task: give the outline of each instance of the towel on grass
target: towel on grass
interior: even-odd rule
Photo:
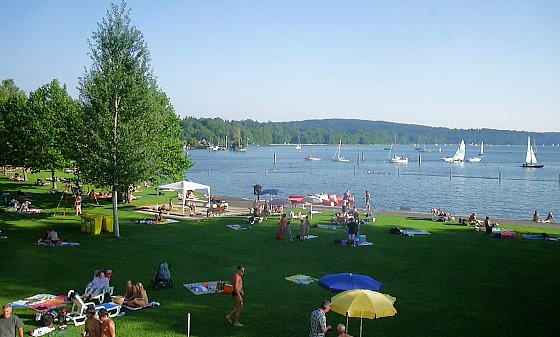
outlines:
[[[81,245],[77,242],[65,241],[60,241],[56,243],[47,243],[43,241],[39,241],[35,243],[35,244],[43,246],[55,247],[66,246],[77,246]]]
[[[160,303],[158,302],[153,301],[148,303],[144,306],[140,307],[132,307],[125,304],[122,305],[122,307],[128,310],[135,311],[140,310],[145,308],[154,307],[160,306]]]
[[[193,283],[189,284],[183,284],[183,286],[189,290],[194,294],[197,295],[206,294],[210,294],[218,292],[217,287],[217,281],[212,281],[210,282]]]
[[[149,224],[154,225],[152,224],[157,224],[159,223],[154,220],[150,219],[145,219],[136,221],[137,223],[144,224]],[[167,219],[163,219],[159,224],[164,223],[175,223],[179,222],[179,220],[166,218]]]
[[[412,236],[417,235],[431,235],[431,233],[425,230],[401,230],[401,233],[404,235]]]
[[[227,224],[229,225],[225,225],[231,229],[236,230],[250,229],[249,228],[251,227],[245,227],[239,224]]]
[[[306,285],[315,281],[317,281],[317,279],[307,275],[297,274],[299,275],[294,275],[287,277],[284,278],[287,280],[293,282],[297,284],[302,284]]]
[[[317,224],[316,227],[319,228],[325,229],[336,230],[338,229],[337,225],[331,225],[321,224]]]

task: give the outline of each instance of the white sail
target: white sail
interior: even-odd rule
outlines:
[[[332,158],[333,161],[342,162],[349,162],[349,160],[341,156],[340,157],[341,144],[341,140],[340,138],[339,145],[336,152],[335,153]]]
[[[403,156],[398,156],[396,153],[396,135],[395,133],[395,138],[392,144],[391,145],[387,159],[393,163],[402,164],[407,164],[408,162],[408,158]],[[390,155],[393,154],[393,156]]]
[[[455,154],[453,157],[453,161],[464,161],[465,154],[466,150],[466,147],[463,139],[461,141],[460,145]]]
[[[483,156],[484,152],[484,144],[482,140],[481,142],[479,156]]]
[[[536,164],[537,162],[536,156],[535,155],[534,150],[531,144],[530,140],[530,136],[528,136],[528,141],[526,157],[525,162],[527,164]]]

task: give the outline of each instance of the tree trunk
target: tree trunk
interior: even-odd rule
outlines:
[[[113,216],[113,222],[114,236],[118,238],[120,235],[119,225],[118,218],[118,207],[117,209],[118,203],[118,195],[115,187],[113,187],[112,190],[112,196]]]
[[[22,167],[22,176],[24,180],[24,181],[28,181],[28,177],[26,167],[24,167],[26,166]]]
[[[51,169],[52,186],[52,189],[55,190],[57,188],[55,176],[55,172],[54,169]]]

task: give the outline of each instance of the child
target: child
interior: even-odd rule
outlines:
[[[291,224],[290,226],[290,222],[288,219],[285,229],[286,240],[293,241],[292,235]]]

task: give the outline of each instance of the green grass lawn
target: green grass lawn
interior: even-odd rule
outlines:
[[[161,302],[161,307],[146,309],[115,318],[118,336],[185,336],[186,313],[191,313],[191,336],[307,336],[309,329],[309,315],[323,299],[334,295],[315,284],[299,285],[283,279],[293,274],[304,274],[319,278],[325,273],[348,272],[367,274],[382,282],[381,292],[396,297],[397,316],[362,322],[365,336],[556,336],[560,327],[560,242],[537,240],[491,238],[470,228],[401,217],[379,216],[376,222],[365,225],[360,231],[375,245],[355,248],[335,245],[334,240],[343,236],[343,230],[310,229],[317,239],[290,242],[274,240],[277,218],[269,219],[246,230],[233,231],[226,224],[241,223],[241,219],[216,217],[203,221],[185,221],[163,225],[147,225],[134,222],[147,216],[124,204],[119,207],[120,239],[107,233],[95,236],[80,232],[80,219],[74,216],[69,202],[64,220],[59,213],[65,207],[58,194],[48,194],[49,186],[36,187],[30,182],[12,182],[2,176],[0,180],[0,192],[13,192],[19,189],[37,194],[32,199],[32,206],[45,209],[41,215],[15,215],[0,211],[0,231],[9,238],[0,240],[0,302],[6,303],[40,293],[64,294],[71,288],[81,293],[91,278],[94,270],[105,267],[113,270],[112,284],[118,294],[123,294],[126,278],[149,285],[160,262],[169,261],[174,289],[148,290],[150,300]],[[232,296],[224,294],[194,295],[181,284],[201,281],[230,280],[238,264],[245,264],[245,306],[240,320],[246,327],[236,329],[227,323],[225,316],[233,307]],[[54,227],[63,238],[81,243],[79,247],[46,247],[33,244],[46,227]],[[429,230],[433,235],[399,236],[388,233],[393,224],[402,228]],[[25,332],[37,326],[31,309],[14,309],[26,325]],[[94,206],[85,201],[84,212],[111,215],[109,201]],[[145,188],[133,205],[153,204],[156,198],[154,188]],[[332,312],[327,315],[328,324],[345,323],[345,317]],[[349,332],[357,337],[360,323],[359,318],[350,318]],[[315,215],[312,223],[328,223],[331,213]],[[515,227],[518,233],[541,233],[543,228]],[[69,326],[68,335],[77,336],[82,327]],[[545,230],[549,234],[560,236],[560,229]],[[49,174],[30,175],[32,182]],[[295,234],[298,226],[292,226]]]

